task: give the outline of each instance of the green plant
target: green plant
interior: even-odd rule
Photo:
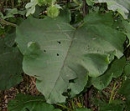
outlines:
[[[89,87],[94,86],[98,91],[103,92],[104,89],[108,87],[112,87],[109,94],[102,95],[103,93],[98,94],[99,100],[94,99],[91,104],[95,104],[98,108],[99,111],[123,111],[123,109],[128,110],[129,106],[128,107],[129,98],[127,91],[129,88],[129,42],[130,36],[129,32],[130,28],[129,17],[130,4],[129,0],[122,1],[118,0],[109,1],[105,0],[75,0],[71,2],[68,0],[64,1],[54,0],[32,0],[29,2],[22,0],[14,2],[11,0],[11,10],[3,11],[4,7],[0,8],[1,12],[1,17],[0,21],[1,25],[0,40],[0,79],[1,84],[0,89],[3,90],[7,89],[17,84],[21,81],[21,73],[23,72],[30,76],[36,77],[36,88],[41,92],[42,96],[35,97],[26,95],[19,95],[13,100],[9,102],[9,111],[14,111],[18,110],[23,111],[38,111],[42,108],[41,110],[59,111],[63,110],[72,111],[91,111],[92,108],[87,109],[81,101],[85,101],[83,99],[79,102],[73,103],[73,99],[70,103],[72,104],[70,107],[66,105],[68,99],[70,100],[79,94],[83,94]],[[115,96],[122,95],[128,98],[126,102]],[[7,7],[8,0],[2,3]],[[120,87],[116,86],[121,80]],[[108,85],[112,82],[112,86]],[[6,81],[10,79],[7,83]]]

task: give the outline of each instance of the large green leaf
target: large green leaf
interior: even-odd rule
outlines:
[[[9,46],[5,45],[5,42],[3,38],[0,38],[0,90],[8,89],[9,88],[19,83],[22,79],[21,75],[22,71],[22,56],[17,47],[7,47]]]
[[[94,2],[95,3],[107,3],[108,9],[114,11],[118,11],[125,19],[129,17],[128,16],[130,8],[130,1],[128,0],[86,0],[90,5]]]
[[[62,16],[60,16],[54,19],[46,18],[42,20],[31,18],[29,18],[22,23],[17,29],[17,36],[16,40],[21,51],[24,56],[23,63],[23,68],[24,72],[28,74],[37,78],[37,86],[38,90],[44,94],[46,99],[48,103],[65,102],[66,97],[62,95],[67,89],[71,89],[71,94],[77,94],[81,92],[86,84],[88,79],[88,75],[92,77],[97,77],[103,74],[107,70],[108,65],[111,61],[111,56],[117,56],[119,59],[122,55],[123,49],[122,45],[125,39],[124,35],[116,30],[110,27],[111,26],[106,24],[103,14],[96,17],[98,18],[93,19],[93,14],[89,14],[85,19],[85,22],[81,28],[80,26],[77,30],[70,26],[68,21],[69,20]],[[108,16],[112,16],[109,13]],[[109,21],[113,22],[112,20]],[[101,21],[104,20],[104,22]]]
[[[53,106],[46,103],[45,104],[45,100],[43,96],[34,96],[28,95],[18,94],[14,100],[9,101],[8,106],[8,110],[11,111],[62,111],[59,109],[55,109]]]

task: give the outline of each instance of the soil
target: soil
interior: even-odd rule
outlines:
[[[14,87],[11,88],[7,90],[1,91],[0,92],[0,111],[8,111],[7,107],[9,107],[7,105],[10,100],[14,99],[17,94],[20,93],[32,95],[39,95],[40,93],[37,89],[35,84],[36,80],[34,77],[27,76],[26,74],[23,74],[23,81]]]
[[[23,74],[23,81],[21,82],[17,85],[16,86],[9,89],[8,90],[0,91],[0,111],[8,111],[8,107],[7,105],[9,101],[14,99],[17,94],[20,93],[27,94],[35,96],[36,95],[41,95],[41,93],[37,90],[36,85],[36,79],[33,77],[31,77],[25,74]],[[92,111],[98,111],[98,106],[96,106],[94,105],[94,101],[93,99],[105,100],[106,102],[110,102],[109,101],[111,94],[112,89],[115,82],[116,81],[112,81],[109,86],[100,92],[93,87],[91,87],[84,93],[82,94],[84,95],[80,95],[80,97],[72,99],[72,101],[77,101],[79,102],[75,103],[76,105],[82,101],[83,101],[83,104],[81,104],[85,107],[92,109]],[[121,85],[120,78],[116,85],[115,95],[113,95],[113,99],[116,98],[120,98],[122,100],[126,100],[124,99],[126,98],[122,97],[116,93],[118,89]],[[72,108],[71,101],[67,103],[71,104],[66,106],[68,106],[68,107]]]

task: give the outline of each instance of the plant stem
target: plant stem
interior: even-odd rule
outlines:
[[[0,19],[0,24],[5,25],[9,25],[14,27],[18,26],[16,24],[9,22],[1,18]]]
[[[109,101],[109,105],[112,101],[113,99],[114,94],[115,95],[114,91],[115,93],[116,86],[116,82],[115,82],[113,87],[111,93]]]
[[[70,111],[74,111],[73,110],[69,108],[64,105],[60,104],[55,104],[61,107]]]
[[[13,9],[14,7],[14,0],[11,0],[11,3]]]

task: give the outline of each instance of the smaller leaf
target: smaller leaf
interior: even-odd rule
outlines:
[[[130,63],[126,65],[124,69],[124,72],[126,76],[130,77]]]
[[[122,6],[122,5],[115,1],[111,1],[107,2],[107,3],[109,11],[110,10],[117,11],[118,11],[126,20],[129,12],[125,7]]]
[[[128,95],[129,97],[130,89],[130,84],[129,86],[130,82],[130,79],[128,79],[124,81],[120,89],[119,88],[119,93],[127,97]]]
[[[14,14],[18,14],[19,13],[17,9],[18,8],[14,8],[12,9],[8,9],[5,17],[4,18],[4,19],[12,17],[14,17]]]
[[[38,2],[37,0],[31,0],[31,2],[27,3],[25,7],[27,10],[26,16],[28,16],[32,14],[34,14],[35,10],[35,6],[39,3]]]
[[[96,89],[97,88],[99,90],[101,90],[107,87],[111,81],[113,76],[112,74],[103,74],[103,75],[97,78],[92,78],[92,83]]]
[[[125,29],[125,33],[130,41],[130,22],[126,21],[123,21],[123,28]],[[129,44],[130,44],[130,43],[129,42]]]
[[[4,90],[9,88],[19,83],[22,79],[21,75],[22,71],[22,56],[20,52],[17,47],[11,47],[6,45],[4,39],[0,38],[0,85],[1,83],[0,88],[0,90]],[[10,41],[13,42],[13,40]]]
[[[44,5],[48,5],[46,4],[51,5],[55,4],[56,0],[38,0],[38,5],[41,5],[39,6]]]
[[[8,106],[8,110],[11,111],[62,111],[58,109],[55,109],[53,106],[46,103],[45,104],[45,100],[43,96],[32,96],[30,95],[18,94],[14,100],[9,101]]]
[[[125,101],[126,105],[125,103],[127,111],[129,111],[130,107],[129,102],[130,104],[130,84],[129,86],[130,82],[130,79],[128,79],[130,78],[126,79],[123,83],[121,87],[118,91],[119,94],[124,95],[122,96],[126,99]]]
[[[91,109],[85,108],[78,108],[73,111],[93,111]]]
[[[108,70],[101,76],[97,78],[92,78],[92,83],[94,86],[95,87],[100,90],[101,90],[107,87],[111,81],[113,79],[111,78],[116,78],[120,76],[122,74],[124,67],[126,63],[126,61],[124,57],[120,59],[117,59],[113,62]]]
[[[83,65],[89,72],[89,76],[92,77],[97,77],[104,73],[104,72],[107,68],[110,61],[109,62],[109,58],[108,55],[94,54],[88,54],[84,56],[83,61]]]
[[[38,5],[42,6],[40,5],[46,5],[47,3],[47,1],[45,0],[38,0]]]
[[[94,0],[95,3],[107,3],[108,9],[110,10],[119,12],[123,17],[125,19],[129,18],[128,17],[129,12],[129,8],[130,2],[126,0],[122,2],[122,0]]]
[[[123,111],[123,109],[122,105],[112,104],[107,104],[105,103],[100,106],[100,111]]]
[[[124,56],[123,58],[119,59],[117,59],[112,63],[109,73],[113,74],[113,78],[118,78],[120,75],[121,77],[121,75],[123,72],[123,70],[126,64],[126,60]]]
[[[94,4],[94,0],[86,0],[86,3],[91,6],[95,5]]]

